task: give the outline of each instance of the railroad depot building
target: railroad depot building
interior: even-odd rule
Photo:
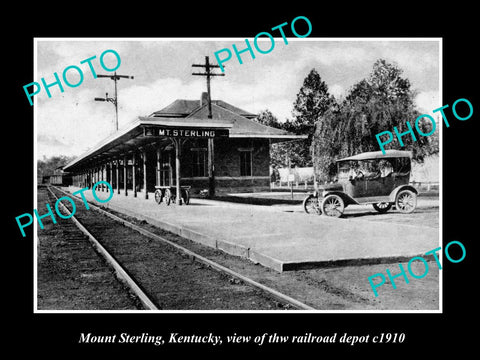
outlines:
[[[204,190],[209,190],[211,194],[259,191],[268,190],[270,186],[269,166],[270,158],[269,148],[272,143],[305,138],[282,130],[263,125],[253,120],[257,115],[246,111],[220,100],[212,100],[209,108],[207,93],[202,93],[200,100],[189,100],[179,99],[162,109],[144,117],[139,117],[98,144],[65,166],[64,170],[72,174],[73,186],[90,188],[98,181],[108,181],[116,192],[126,195],[149,197],[148,193],[154,192],[156,186],[190,186],[190,194],[194,196]]]

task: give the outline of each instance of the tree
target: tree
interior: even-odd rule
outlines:
[[[291,146],[287,143],[276,143],[271,145],[270,150],[270,165],[274,168],[284,167],[287,166]],[[277,118],[273,114],[270,110],[266,109],[261,111],[260,111],[258,115],[254,120],[264,125],[279,129],[286,130],[291,127],[288,124],[279,122]]]
[[[300,89],[296,99],[294,103],[294,107],[292,112],[294,120],[293,119],[293,124],[298,131],[304,134],[313,134],[315,123],[322,114],[329,109],[334,102],[333,96],[329,94],[328,87],[324,81],[322,81],[320,76],[316,70],[313,68],[304,80],[303,85]]]
[[[311,149],[311,145],[316,123],[326,111],[336,104],[334,97],[328,93],[328,87],[315,69],[312,69],[305,79],[297,95],[292,113],[294,119],[286,122],[284,128],[289,131],[299,134],[308,135],[307,139],[290,144],[290,149],[292,156],[295,160],[291,161],[298,166],[312,166]]]
[[[335,158],[349,156],[362,152],[380,150],[375,135],[386,130],[392,131],[395,125],[401,134],[408,130],[406,120],[414,127],[414,121],[420,114],[415,108],[414,100],[416,93],[411,89],[411,85],[408,79],[402,77],[403,72],[397,65],[388,63],[384,59],[379,59],[374,63],[372,71],[367,79],[363,79],[352,87],[342,103],[338,105],[338,110],[325,113],[322,121],[316,123],[315,135],[312,144],[312,149],[318,157],[315,162],[320,178],[327,179],[331,176],[331,168]],[[401,147],[398,142],[393,142],[385,147],[412,151],[414,159],[421,162],[427,155],[438,152],[438,141],[433,137],[416,136],[417,142],[413,141],[409,135],[402,137],[405,146]],[[419,126],[423,133],[428,133],[431,129],[431,125],[428,120],[419,121]],[[331,135],[335,139],[332,144]]]
[[[338,132],[340,128],[337,124],[342,114],[336,109],[329,109],[325,114],[320,117],[316,124],[311,147],[313,158],[313,164],[316,181],[325,182],[331,179],[335,173],[335,159],[340,151],[341,145],[338,140],[339,136]]]
[[[282,125],[270,110],[266,109],[261,111],[260,111],[258,115],[255,119],[255,121],[259,122],[261,124],[275,128],[282,129],[283,129]]]
[[[37,160],[37,172],[39,176],[47,176],[53,174],[54,170],[65,165],[76,157],[70,157],[63,155],[59,156],[54,156],[47,158],[44,156],[42,160]]]

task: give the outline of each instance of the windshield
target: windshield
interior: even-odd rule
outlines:
[[[385,159],[354,160],[340,161],[338,163],[338,180],[346,180],[354,178],[364,177],[367,179],[372,179],[391,176],[391,175],[400,176],[408,175],[411,169],[410,158],[389,158]]]

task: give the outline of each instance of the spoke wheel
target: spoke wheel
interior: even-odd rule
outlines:
[[[322,203],[322,211],[325,215],[333,217],[338,217],[342,216],[344,209],[345,208],[344,203],[341,197],[337,195],[329,195],[324,198],[324,199]]]
[[[189,205],[190,198],[189,193],[189,191],[185,189],[183,191],[182,189],[182,194],[183,204],[188,205]]]
[[[415,193],[410,190],[401,190],[397,195],[395,205],[398,211],[402,212],[403,213],[410,213],[414,211],[416,207],[416,205],[417,197]]]
[[[303,204],[304,211],[308,214],[316,214],[321,215],[321,210],[319,205],[318,198],[312,195],[309,195],[304,199]]]
[[[388,211],[392,206],[392,203],[385,202],[381,202],[379,203],[373,204],[374,209],[380,213],[384,213]]]
[[[172,200],[172,195],[170,190],[168,189],[166,189],[165,194],[165,202],[167,206],[170,205],[170,204]]]
[[[156,190],[155,193],[155,200],[157,204],[160,204],[162,201],[162,194],[160,190]]]

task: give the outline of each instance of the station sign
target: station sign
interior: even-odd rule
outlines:
[[[180,138],[206,138],[225,137],[229,137],[229,129],[224,129],[200,128],[178,127],[157,127],[144,127],[144,136],[154,136]]]

